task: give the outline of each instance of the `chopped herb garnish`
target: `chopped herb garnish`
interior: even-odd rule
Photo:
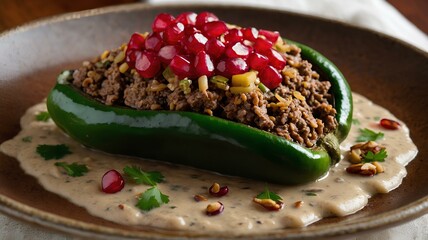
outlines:
[[[384,133],[380,132],[377,133],[369,129],[365,128],[363,129],[359,129],[360,133],[356,141],[358,142],[375,141],[382,139],[384,137]]]
[[[27,137],[23,137],[21,140],[24,142],[28,143],[32,141],[32,136],[25,136]]]
[[[57,82],[60,84],[66,84],[72,79],[73,79],[72,73],[73,75],[73,70],[66,70],[64,71],[60,74],[59,74],[57,78]]]
[[[276,202],[280,201],[283,199],[280,196],[273,192],[269,191],[267,187],[266,187],[264,192],[263,192],[256,196],[257,199],[270,199]]]
[[[304,192],[306,196],[317,196],[317,193],[319,193],[323,192],[323,189],[319,189],[316,188],[312,189],[305,189],[301,191]]]
[[[354,118],[353,120],[352,118],[352,124],[356,125],[360,125],[360,121],[359,120]]]
[[[43,145],[38,145],[36,149],[36,152],[46,160],[56,159],[60,159],[66,155],[72,153],[69,149],[65,144],[54,145],[50,145],[42,144]]]
[[[368,151],[364,157],[362,161],[366,163],[373,162],[384,162],[386,157],[388,156],[386,150],[384,149],[382,149],[377,153],[376,154],[371,151]]]
[[[137,184],[145,184],[153,186],[156,186],[156,184],[162,182],[164,178],[164,177],[160,172],[154,171],[150,172],[146,172],[142,171],[139,167],[133,166],[132,167],[126,166],[123,170],[125,174],[132,178]]]
[[[305,195],[308,196],[317,196],[317,194],[313,192],[306,192]]]
[[[50,114],[48,112],[44,111],[41,112],[36,115],[36,120],[39,121],[47,122],[50,118]]]
[[[56,161],[55,166],[62,167],[66,172],[69,176],[75,177],[82,176],[89,171],[86,165],[76,163],[68,164],[64,162],[57,162]]]
[[[169,196],[162,194],[156,185],[164,180],[164,176],[160,172],[154,171],[150,172],[146,172],[142,171],[139,167],[135,166],[126,166],[123,170],[126,175],[127,175],[138,184],[145,184],[153,186],[148,189],[143,193],[139,196],[136,206],[142,210],[147,211],[151,210],[151,209],[159,207],[163,204],[169,203]]]
[[[270,88],[267,88],[264,84],[260,82],[258,86],[259,89],[264,93],[271,91],[268,89]]]
[[[376,121],[380,120],[381,118],[379,116],[375,116],[373,119]]]
[[[143,193],[139,196],[138,201],[136,205],[138,208],[144,211],[148,211],[154,208],[160,207],[162,204],[166,204],[170,201],[168,196],[161,193],[159,189],[155,186],[153,187],[148,189]]]
[[[111,66],[112,62],[110,61],[106,61],[103,63],[104,67],[105,68],[109,68]]]

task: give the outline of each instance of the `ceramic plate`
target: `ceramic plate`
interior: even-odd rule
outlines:
[[[282,36],[304,43],[320,51],[337,65],[348,79],[353,91],[360,93],[389,110],[400,119],[407,123],[411,131],[411,136],[419,149],[419,155],[407,167],[408,175],[400,187],[388,194],[379,194],[372,198],[364,209],[355,214],[341,218],[328,218],[302,229],[285,229],[266,236],[254,233],[253,238],[313,238],[344,235],[377,230],[399,224],[422,215],[428,212],[428,160],[428,119],[425,112],[428,105],[428,55],[404,43],[374,32],[322,19],[282,11],[232,6],[171,6],[126,5],[64,15],[31,24],[0,35],[0,143],[14,136],[19,130],[19,119],[28,107],[42,100],[54,84],[56,76],[62,69],[77,67],[82,60],[89,59],[107,49],[111,49],[128,40],[131,32],[149,30],[151,22],[158,13],[165,12],[176,14],[185,11],[211,11],[226,21],[240,25],[279,30]],[[224,236],[220,234],[197,234],[186,232],[170,232],[152,229],[136,228],[115,224],[90,215],[83,209],[52,193],[45,191],[34,178],[24,174],[16,160],[0,153],[0,210],[8,214],[23,220],[81,236],[102,238],[149,237],[171,238],[178,237],[198,237],[213,238],[238,236]]]

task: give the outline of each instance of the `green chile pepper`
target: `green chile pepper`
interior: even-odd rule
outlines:
[[[301,44],[296,43],[302,50],[302,58],[309,60],[319,72],[331,81],[332,85],[331,91],[334,96],[334,102],[337,113],[338,126],[337,131],[326,136],[317,143],[317,147],[309,149],[270,133],[242,124],[219,118],[191,112],[137,110],[125,107],[115,106],[107,106],[89,97],[66,81],[59,81],[49,94],[47,101],[48,110],[55,123],[70,136],[85,146],[110,153],[141,157],[181,164],[214,171],[224,174],[246,177],[271,182],[283,184],[300,184],[316,180],[325,174],[340,159],[339,144],[347,135],[350,129],[352,117],[352,96],[348,85],[342,74],[330,61],[314,50]]]

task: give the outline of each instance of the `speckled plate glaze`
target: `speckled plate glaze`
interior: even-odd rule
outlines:
[[[141,4],[133,4],[68,14],[33,23],[0,35],[0,143],[12,137],[19,131],[19,119],[27,108],[43,99],[54,84],[56,76],[62,69],[76,67],[82,60],[91,58],[106,49],[111,49],[128,40],[131,33],[149,28],[153,18],[160,12],[179,13],[185,11],[212,11],[226,21],[240,25],[279,30],[282,36],[304,43],[320,51],[337,65],[347,78],[353,90],[364,95],[378,104],[387,108],[400,119],[407,123],[411,131],[411,135],[419,150],[417,158],[407,167],[408,175],[400,187],[388,194],[377,194],[363,210],[350,216],[341,218],[328,218],[302,229],[284,229],[268,235],[251,234],[252,239],[297,238],[343,237],[347,235],[377,230],[399,224],[422,215],[428,212],[428,160],[428,119],[425,112],[428,101],[428,54],[399,41],[374,32],[327,20],[283,11],[233,6],[216,6],[210,5],[176,6],[172,5],[152,6]],[[169,232],[164,230],[123,226],[89,215],[85,210],[52,193],[45,191],[34,178],[24,174],[16,160],[0,153],[0,211],[25,221],[83,237],[106,239],[125,238],[157,238],[166,239],[183,237],[196,238],[248,238],[248,236],[227,236],[217,233]]]

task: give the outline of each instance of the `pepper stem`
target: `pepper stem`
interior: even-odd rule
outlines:
[[[340,145],[338,139],[333,133],[329,133],[324,137],[319,140],[319,146],[327,151],[331,159],[331,165],[334,165],[340,161],[341,156],[340,149]]]

